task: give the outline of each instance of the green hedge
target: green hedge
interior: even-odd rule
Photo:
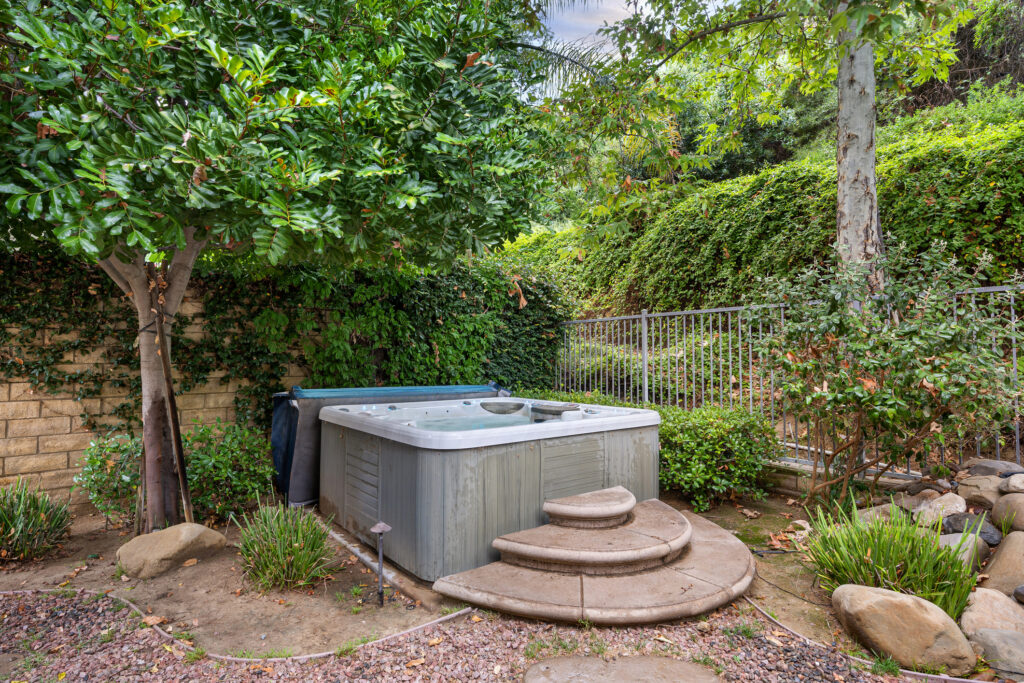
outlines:
[[[534,262],[579,299],[578,310],[633,311],[643,308],[658,311],[738,304],[758,276],[782,275],[831,257],[835,229],[836,177],[833,153],[823,149],[809,158],[775,166],[761,173],[705,186],[700,192],[679,201],[647,225],[636,237],[603,243],[589,251],[583,263],[570,257],[586,242],[585,228],[527,236],[507,247],[506,252]],[[974,263],[985,249],[996,257],[988,281],[999,285],[1024,266],[1024,139],[1024,96],[998,92],[967,107],[957,105],[934,110],[879,130],[878,169],[880,219],[889,244],[904,242],[915,251],[923,251],[938,240],[945,240],[954,254],[967,263]]]
[[[494,380],[506,386],[543,386],[552,383],[560,338],[557,326],[568,315],[559,290],[511,260],[458,262],[448,272],[427,272],[415,269],[331,270],[306,266],[249,272],[221,261],[199,265],[191,283],[193,295],[203,308],[201,339],[181,335],[193,321],[179,313],[172,355],[182,392],[211,380],[226,384],[237,379],[242,386],[235,400],[236,415],[243,421],[267,422],[272,392],[284,389],[281,380],[295,364],[308,376],[306,387],[456,384]],[[47,246],[32,253],[0,252],[0,334],[0,379],[28,381],[43,391],[71,391],[78,399],[100,396],[105,386],[126,389],[129,397],[113,409],[113,422],[86,412],[87,425],[123,428],[139,419],[139,387],[134,313],[106,275]],[[106,361],[103,367],[68,365],[73,359],[84,356]]]

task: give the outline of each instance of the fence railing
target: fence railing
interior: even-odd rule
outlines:
[[[813,436],[812,429],[784,411],[776,393],[782,379],[758,362],[756,349],[761,341],[785,323],[786,308],[781,304],[755,307],[728,307],[632,315],[568,321],[563,327],[562,347],[557,370],[557,388],[565,391],[600,392],[624,401],[679,406],[690,410],[705,405],[740,407],[763,414],[774,425],[790,455],[785,459],[813,465],[827,446]],[[970,444],[956,446],[958,460],[973,456],[1022,461],[1021,406],[1015,397],[1011,420],[998,428],[993,436],[974,438]],[[1024,286],[975,288],[962,294],[975,303],[980,296],[999,297],[999,315],[1005,315],[1007,329],[1017,329],[1019,300],[1024,296]],[[1015,336],[1010,336],[1008,354],[1016,381],[1020,382],[1019,351]],[[893,471],[915,477],[910,461]]]

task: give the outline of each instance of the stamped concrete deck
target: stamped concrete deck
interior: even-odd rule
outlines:
[[[637,504],[624,525],[610,529],[582,529],[548,525],[498,538],[493,545],[503,552],[503,561],[438,579],[433,589],[455,599],[522,616],[571,622],[584,619],[593,623],[619,625],[662,621],[703,614],[731,601],[746,591],[754,576],[754,559],[744,544],[729,532],[693,513],[682,513],[654,499]],[[624,574],[609,558],[614,557],[633,571]]]

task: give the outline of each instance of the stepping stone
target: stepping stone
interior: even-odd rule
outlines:
[[[629,514],[637,503],[632,493],[621,486],[614,487],[562,498],[549,500],[544,503],[543,510],[549,515],[551,523],[557,525],[584,529],[605,528],[618,526],[626,522]]]
[[[718,683],[723,680],[707,669],[694,664],[666,657],[650,656],[635,656],[608,661],[595,657],[563,657],[544,660],[533,665],[525,673],[522,683],[616,683],[624,681],[644,681],[648,683]]]
[[[550,524],[501,536],[493,541],[492,546],[501,552],[503,561],[510,564],[553,571],[604,575],[630,573],[660,566],[676,558],[688,543],[691,535],[691,525],[680,512],[658,500],[652,499],[635,505],[630,521],[623,525],[611,528],[579,528]]]
[[[513,614],[542,619],[571,622],[585,619],[596,624],[622,625],[663,621],[698,615],[728,603],[746,591],[753,579],[755,568],[753,557],[744,544],[732,534],[695,514],[683,512],[691,528],[690,543],[676,559],[659,567],[629,575],[599,576],[555,572],[498,562],[438,579],[433,586],[433,590],[458,600]]]

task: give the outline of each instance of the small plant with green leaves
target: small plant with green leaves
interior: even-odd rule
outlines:
[[[1004,537],[1011,533],[1013,529],[1013,525],[1016,517],[1016,513],[1015,511],[999,520],[999,527],[1001,532]]]
[[[250,516],[243,516],[239,548],[247,576],[262,589],[305,587],[327,578],[334,553],[328,543],[328,532],[316,519],[299,508],[278,504],[258,507]]]
[[[70,525],[70,516],[67,504],[53,501],[43,492],[30,490],[26,480],[18,479],[13,485],[0,488],[0,563],[37,559],[51,551],[67,536]]]
[[[900,665],[889,655],[881,655],[874,658],[870,670],[872,674],[879,675],[900,676]]]
[[[441,608],[440,612],[442,616],[446,616],[454,613],[466,608],[466,604],[460,604],[456,606],[446,606]]]
[[[358,615],[362,611],[362,607],[359,605],[354,605],[350,607],[350,613],[354,615]]]
[[[357,598],[361,597],[364,591],[363,588],[357,585],[355,585],[350,588],[349,593],[353,598]]]
[[[337,657],[346,657],[353,654],[363,645],[371,642],[376,639],[375,633],[367,636],[363,636],[359,638],[348,641],[342,645],[334,652]]]
[[[913,522],[905,516],[895,513],[886,518],[879,516],[867,521],[862,520],[851,505],[849,513],[840,509],[833,514],[821,509],[809,513],[815,531],[808,541],[807,552],[825,589],[831,591],[844,583],[883,588],[916,596],[934,603],[956,621],[966,606],[968,597],[976,582],[973,570],[961,560],[960,553],[965,543],[973,544],[978,528],[968,529],[955,547],[939,546],[937,527]]]
[[[207,653],[205,649],[200,647],[196,647],[185,654],[184,661],[187,663],[194,663],[202,660],[206,658]]]

